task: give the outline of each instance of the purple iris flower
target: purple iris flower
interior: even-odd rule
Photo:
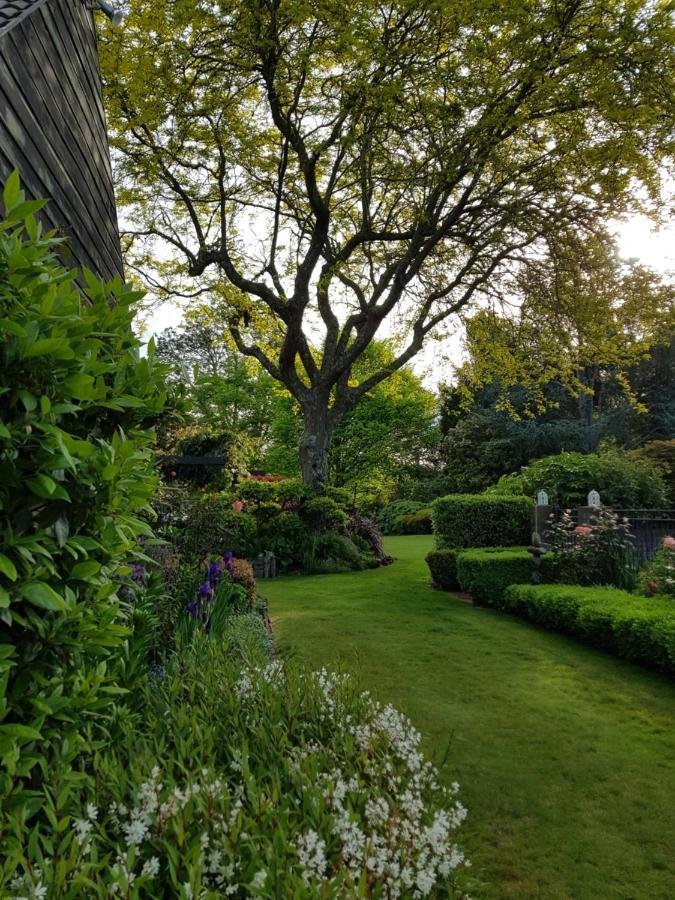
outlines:
[[[231,573],[233,572],[233,568],[234,568],[233,564],[229,559],[226,563],[225,567],[228,572]]]
[[[224,556],[224,560],[228,563],[232,559],[234,555],[232,551],[228,551]]]
[[[137,563],[133,565],[131,577],[137,584],[144,585],[146,576],[146,571],[144,565]]]
[[[207,573],[207,578],[212,588],[216,587],[220,581],[222,576],[222,565],[218,562],[214,562],[209,567]]]
[[[198,600],[194,599],[187,604],[187,609],[193,619],[197,618],[199,607]]]
[[[198,593],[199,599],[208,600],[212,600],[213,590],[209,582],[206,582],[199,586]]]

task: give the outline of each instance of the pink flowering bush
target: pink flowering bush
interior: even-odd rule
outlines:
[[[640,581],[640,587],[642,592],[648,595],[660,594],[675,597],[675,537],[668,536],[663,539],[662,546],[641,574]]]
[[[551,519],[547,539],[549,553],[546,558],[547,566],[556,581],[572,584],[587,585],[606,585],[632,590],[636,584],[637,564],[634,548],[634,538],[631,532],[629,520],[606,507],[600,507],[592,517],[589,525],[577,525],[570,510],[565,510],[558,521]]]

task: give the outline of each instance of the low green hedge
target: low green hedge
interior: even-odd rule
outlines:
[[[458,548],[512,546],[529,543],[532,528],[531,519],[532,501],[525,496],[509,497],[466,494],[468,495],[450,495],[436,500],[432,505],[433,526],[439,548]]]
[[[460,586],[457,577],[457,558],[459,551],[451,549],[444,549],[430,552],[425,558],[430,570],[431,577],[435,585],[445,590],[459,590]]]
[[[397,518],[394,527],[394,533],[402,535],[431,534],[433,530],[430,510],[421,510],[420,512],[412,514],[402,515]]]
[[[504,591],[510,585],[530,581],[533,567],[532,555],[524,548],[518,546],[508,548],[480,548],[461,551],[457,556],[457,579],[462,591],[471,594],[475,602],[496,607],[502,607]]]
[[[552,630],[561,631],[627,659],[675,674],[675,603],[672,599],[660,596],[645,598],[614,588],[588,587],[546,584],[538,585],[519,584],[510,586],[503,594],[503,608]]]

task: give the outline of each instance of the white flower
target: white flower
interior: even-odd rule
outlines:
[[[147,860],[144,864],[141,871],[141,876],[148,876],[153,878],[158,875],[160,867],[160,862],[158,858],[154,856]]]
[[[263,888],[267,880],[267,875],[268,873],[264,870],[259,870],[254,876],[251,882],[252,887],[255,889],[259,889]]]
[[[87,815],[90,821],[94,821],[98,818],[98,808],[92,803],[87,804]]]
[[[130,822],[125,824],[123,828],[128,846],[142,843],[147,837],[149,832],[147,823],[144,817],[134,817]]]
[[[92,823],[87,819],[74,819],[73,824],[73,828],[76,833],[76,839],[79,844],[84,844],[89,838],[92,827]]]
[[[310,830],[305,834],[301,834],[298,839],[297,852],[299,861],[304,870],[302,876],[307,885],[312,877],[323,878],[327,864],[325,856],[325,843],[314,830]]]

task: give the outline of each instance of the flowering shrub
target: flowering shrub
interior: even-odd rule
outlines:
[[[466,813],[456,798],[457,786],[443,787],[435,770],[420,752],[420,735],[395,708],[378,704],[347,676],[304,670],[291,663],[258,659],[242,667],[216,642],[203,642],[174,658],[148,698],[148,730],[98,755],[96,793],[83,796],[79,814],[63,823],[61,840],[42,852],[31,846],[27,835],[16,835],[8,848],[4,885],[11,881],[10,896],[37,896],[49,885],[53,896],[188,897],[408,898],[460,896],[453,884],[465,858],[454,840]]]
[[[236,559],[232,558],[232,564],[231,579],[233,583],[240,585],[245,591],[251,608],[255,607],[257,593],[256,590],[256,582],[251,564],[246,560]]]
[[[637,565],[629,519],[619,516],[610,509],[602,506],[591,519],[590,525],[577,526],[570,510],[565,510],[558,522],[551,518],[547,541],[550,553],[546,558],[547,569],[556,581],[584,585],[611,585],[631,591],[636,584]]]
[[[664,538],[661,548],[641,574],[640,585],[642,592],[648,595],[661,594],[675,597],[675,538],[669,536]]]

